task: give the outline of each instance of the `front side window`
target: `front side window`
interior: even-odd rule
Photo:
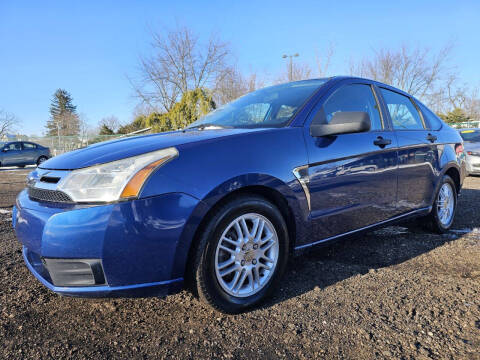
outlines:
[[[424,129],[423,123],[419,113],[409,97],[403,95],[383,88],[380,89],[391,117],[394,129],[399,130],[411,130]]]
[[[21,144],[19,143],[10,143],[5,146],[5,149],[9,151],[17,150],[21,150]]]
[[[329,123],[334,115],[339,112],[349,112],[358,111],[365,112],[369,115],[371,123],[371,130],[382,130],[382,123],[378,104],[373,94],[371,86],[363,84],[353,84],[341,87],[330,96],[324,104],[323,108],[327,123]]]
[[[191,124],[188,128],[203,127],[250,128],[263,128],[282,127],[287,125],[297,111],[328,79],[319,79],[315,80],[302,81],[273,86],[258,90],[241,97],[233,102],[228,103]]]

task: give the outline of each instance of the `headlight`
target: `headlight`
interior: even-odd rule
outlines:
[[[71,171],[58,185],[57,189],[69,195],[72,200],[76,202],[109,202],[124,199],[134,198],[138,196],[144,183],[151,173],[157,168],[179,155],[177,149],[172,147],[100,165],[92,166],[87,168]]]

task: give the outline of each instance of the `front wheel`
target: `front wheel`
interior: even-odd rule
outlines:
[[[440,186],[431,212],[428,217],[427,227],[431,230],[438,233],[445,233],[450,229],[453,223],[457,205],[457,193],[455,184],[451,177],[445,175]]]
[[[200,298],[205,302],[218,310],[228,313],[238,313],[263,301],[279,283],[287,262],[289,245],[289,241],[287,227],[282,215],[276,207],[264,198],[255,196],[242,196],[222,206],[213,214],[203,232],[198,244],[194,266],[194,274],[196,289]]]

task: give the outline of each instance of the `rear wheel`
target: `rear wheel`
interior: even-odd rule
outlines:
[[[457,193],[454,181],[447,174],[443,178],[435,199],[432,210],[428,217],[427,227],[431,230],[438,233],[446,233],[452,226],[456,210],[457,202]]]
[[[48,159],[46,158],[48,157],[42,156],[40,156],[37,160],[37,166],[41,164]]]
[[[200,299],[218,310],[228,313],[238,313],[263,301],[279,283],[287,262],[288,254],[288,233],[286,224],[279,210],[264,198],[253,196],[242,196],[224,205],[215,212],[202,233],[195,256],[194,269],[195,286]]]

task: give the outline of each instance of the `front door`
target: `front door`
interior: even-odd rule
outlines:
[[[393,217],[396,213],[397,173],[397,146],[396,139],[388,124],[383,118],[373,85],[368,83],[347,82],[339,86],[323,103],[318,105],[309,122],[328,123],[335,113],[343,111],[362,111],[368,113],[371,121],[371,131],[367,132],[315,138],[310,135],[308,121],[305,131],[305,135],[309,157],[308,173],[312,227],[317,241],[362,228]]]
[[[22,155],[22,147],[20,142],[15,142],[5,145],[3,155],[3,160],[2,165],[5,166],[12,166],[21,165],[23,164]]]

